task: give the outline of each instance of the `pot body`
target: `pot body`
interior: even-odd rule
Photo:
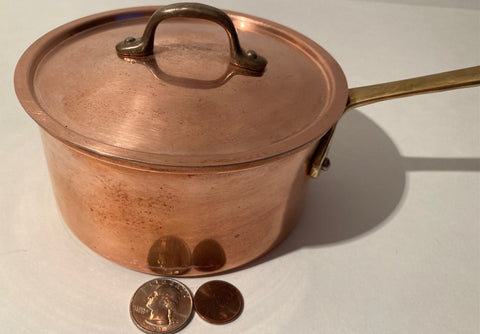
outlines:
[[[79,239],[98,254],[121,265],[141,272],[164,275],[196,276],[221,272],[241,266],[263,255],[285,238],[294,225],[300,213],[305,193],[310,160],[317,143],[313,142],[287,154],[250,164],[210,168],[156,168],[106,158],[71,145],[57,139],[42,130],[42,138],[56,199],[64,220]]]

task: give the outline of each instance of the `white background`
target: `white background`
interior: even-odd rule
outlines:
[[[267,256],[241,270],[214,277],[234,283],[244,295],[246,309],[238,320],[226,326],[209,325],[197,316],[181,333],[396,333],[479,334],[480,266],[480,104],[478,87],[385,102],[353,110],[341,121],[331,152],[332,168],[310,184],[308,198],[299,224],[288,239]],[[137,287],[154,277],[123,268],[105,260],[88,249],[73,236],[62,221],[54,200],[37,127],[18,103],[13,88],[14,67],[22,52],[41,35],[62,24],[83,16],[107,10],[132,6],[168,4],[156,1],[73,0],[69,1],[0,1],[0,18],[2,54],[0,58],[0,294],[0,333],[139,333],[128,316],[129,299]],[[477,1],[379,0],[216,1],[206,0],[207,4],[264,17],[295,29],[319,43],[335,57],[344,70],[351,87],[401,79],[480,64],[480,12]],[[194,291],[210,278],[180,279]]]

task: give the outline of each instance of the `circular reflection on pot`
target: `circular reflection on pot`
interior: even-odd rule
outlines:
[[[192,255],[192,261],[193,267],[199,271],[205,272],[209,272],[217,270],[221,268],[225,265],[226,261],[226,257],[225,252],[221,245],[216,241],[212,239],[205,239],[198,244],[195,248]]]
[[[191,261],[191,253],[186,243],[182,239],[175,236],[165,236],[155,241],[149,251],[147,261],[150,270],[155,273],[166,276],[170,276],[181,275],[185,273],[190,269]]]

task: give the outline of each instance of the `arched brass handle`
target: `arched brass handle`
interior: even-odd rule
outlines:
[[[204,19],[217,23],[225,29],[228,35],[229,39],[231,59],[230,61],[233,65],[256,72],[262,72],[267,64],[267,60],[259,55],[257,55],[255,51],[251,50],[246,51],[241,48],[235,27],[229,16],[224,12],[214,7],[197,3],[178,3],[159,8],[149,19],[142,37],[138,38],[128,37],[123,41],[116,45],[116,49],[119,56],[132,58],[143,57],[153,54],[154,42],[154,36],[156,28],[160,22],[168,18],[181,17]]]

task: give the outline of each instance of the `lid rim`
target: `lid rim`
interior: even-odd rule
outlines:
[[[157,153],[137,151],[104,143],[76,132],[61,124],[47,113],[42,107],[37,98],[33,84],[33,80],[38,65],[49,51],[59,42],[89,28],[107,23],[126,15],[143,16],[150,16],[158,7],[149,6],[120,9],[91,15],[65,24],[45,34],[31,45],[23,54],[17,64],[14,77],[14,85],[17,96],[24,109],[36,122],[43,129],[52,136],[85,151],[115,159],[158,167],[190,167],[194,168],[209,167],[231,166],[252,163],[277,157],[298,149],[309,143],[322,137],[335,122],[339,119],[345,108],[348,90],[344,74],[337,62],[320,46],[300,33],[276,23],[249,15],[230,11],[226,11],[231,17],[241,17],[281,31],[300,40],[316,54],[321,56],[321,61],[326,64],[327,75],[332,86],[334,94],[329,94],[329,102],[324,108],[328,110],[328,117],[324,121],[322,130],[317,129],[301,130],[302,136],[294,134],[282,141],[248,151],[224,154],[202,155],[198,156],[188,155],[172,155]]]

